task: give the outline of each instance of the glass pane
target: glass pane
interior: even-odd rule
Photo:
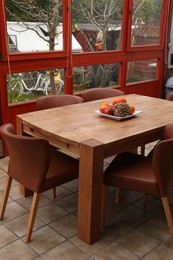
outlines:
[[[73,12],[72,16],[73,28],[73,34],[81,46],[84,52],[88,52],[110,50],[117,50],[121,49],[121,38],[122,14],[122,10],[123,0],[106,0],[102,1],[98,0],[87,0],[83,1],[73,0]]]
[[[132,83],[149,80],[157,78],[156,77],[156,71],[157,63],[157,59],[154,59],[150,60],[145,60],[129,62],[127,65],[127,83]]]
[[[172,19],[171,26],[170,37],[170,41],[168,45],[169,49],[168,56],[168,68],[172,69],[173,67],[173,16]]]
[[[95,65],[91,66],[74,68],[73,74],[74,76],[74,84],[73,86],[74,92],[79,92],[82,90],[89,89],[87,88],[104,87],[114,86],[118,85],[118,70],[119,66],[118,62],[113,64],[105,64]]]
[[[8,0],[6,1],[7,19],[7,28],[9,47],[9,52],[30,52],[56,50],[63,50],[63,46],[62,13],[62,0],[56,1],[41,1],[37,0],[33,2],[25,0],[21,1],[17,0],[13,1]]]
[[[131,41],[131,46],[152,45],[154,45],[159,44],[160,24],[161,15],[162,7],[162,0],[149,0],[145,1],[141,0],[134,0],[133,3],[133,13],[132,20]]]
[[[8,74],[7,78],[8,94],[8,103],[10,104],[25,101],[32,100],[38,98],[39,96],[51,94],[51,93],[62,94],[64,90],[63,70],[61,69],[54,69],[56,70],[42,71],[24,72],[18,73]]]

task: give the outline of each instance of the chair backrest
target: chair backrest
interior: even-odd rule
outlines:
[[[169,123],[171,124],[166,125],[164,129],[163,136],[163,140],[164,140],[168,139],[173,138],[173,123]]]
[[[53,95],[43,96],[41,97],[36,100],[36,110],[40,110],[52,108],[57,107],[69,105],[73,104],[82,103],[83,101],[82,97],[71,95],[64,94],[66,95]]]
[[[155,175],[157,181],[161,192],[161,196],[163,197],[167,196],[168,189],[170,185],[171,181],[173,181],[173,158],[172,160],[173,152],[173,138],[169,138],[171,139],[164,140],[159,142],[155,147],[155,148],[153,152],[152,163]]]
[[[82,92],[81,93],[81,97],[83,98],[84,102],[85,102],[101,99],[110,97],[114,97],[122,95],[124,95],[124,92],[120,90],[111,88],[92,88],[94,89],[89,89]]]
[[[172,101],[173,101],[173,92],[169,92],[166,96],[166,99]]]
[[[40,192],[44,182],[49,166],[51,158],[51,149],[49,144],[47,140],[41,138],[29,137],[25,136],[17,135],[14,127],[12,124],[5,124],[0,127],[0,133],[3,139],[7,146],[9,153],[9,163],[8,174],[21,184],[27,188],[35,192]]]

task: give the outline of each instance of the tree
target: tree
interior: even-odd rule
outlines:
[[[7,0],[6,7],[7,5],[7,15],[8,19],[19,22],[22,22],[26,29],[34,30],[36,34],[37,34],[46,41],[48,42],[50,52],[51,51],[53,51],[55,47],[55,38],[57,35],[57,27],[62,19],[62,18],[59,13],[61,8],[61,0],[49,0],[45,2],[46,1],[36,0],[22,0],[24,1],[16,0]],[[31,28],[27,22],[40,22],[45,25],[47,29],[48,39],[43,37],[35,28]],[[50,70],[50,80],[51,90],[52,94],[56,93],[56,90],[54,76],[54,70]]]
[[[79,2],[78,0],[73,0],[73,23],[86,23],[91,24],[91,26],[95,28],[98,32],[96,45],[101,43],[102,51],[106,51],[108,48],[108,41],[113,39],[110,33],[111,31],[113,32],[121,24],[122,18],[122,0],[83,0]],[[93,86],[104,87],[109,85],[111,75],[115,68],[115,64],[104,64],[100,65],[93,66],[92,74],[92,78]],[[86,36],[86,41],[87,41],[91,51],[95,51],[94,47]],[[114,44],[114,50],[116,47],[116,41]],[[80,6],[80,11],[78,10]],[[80,30],[80,25],[79,28]]]

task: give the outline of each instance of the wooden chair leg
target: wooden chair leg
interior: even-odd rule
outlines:
[[[142,145],[141,148],[141,155],[145,156],[145,145]]]
[[[116,187],[115,194],[115,203],[119,203],[120,197],[120,188]]]
[[[163,205],[167,221],[170,232],[171,237],[173,240],[173,223],[171,211],[170,206],[168,200],[168,198],[167,197],[163,197],[162,200]]]
[[[7,203],[10,190],[13,178],[11,176],[7,175],[6,180],[5,188],[3,193],[2,204],[0,211],[0,220],[2,220],[4,216],[5,211]]]
[[[102,190],[102,200],[101,215],[101,229],[104,228],[105,224],[106,216],[107,203],[108,191],[108,187],[107,185],[103,185]]]
[[[27,243],[30,242],[31,237],[33,228],[35,221],[36,216],[39,203],[40,197],[40,193],[36,193],[36,191],[33,196],[32,204],[31,206],[31,210],[30,212],[28,224],[26,236],[26,241]]]
[[[55,200],[56,196],[56,188],[57,187],[53,188],[53,197]]]

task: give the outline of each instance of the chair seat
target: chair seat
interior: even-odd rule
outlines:
[[[146,157],[136,154],[125,152],[127,153],[123,153],[116,156],[113,161],[107,169],[106,168],[104,179],[104,184],[111,186],[132,190],[144,193],[148,193],[153,195],[156,196],[161,196],[158,194],[160,194],[152,166],[152,159],[147,157]]]
[[[71,157],[56,150],[57,149],[52,148],[52,157],[49,168],[48,173],[46,176],[45,182],[42,189],[42,192],[70,181],[78,178],[79,168],[79,162],[78,160]],[[70,179],[69,172],[71,173],[71,177]],[[57,161],[59,162],[57,165]],[[57,177],[58,175],[58,179]]]

